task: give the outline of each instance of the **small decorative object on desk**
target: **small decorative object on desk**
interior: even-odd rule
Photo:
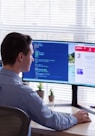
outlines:
[[[53,102],[54,100],[54,94],[52,88],[50,88],[50,93],[48,97],[50,102]]]
[[[41,89],[43,89],[43,85],[42,82],[38,82],[40,83],[37,85],[38,90],[36,91],[39,96],[43,99],[44,97],[44,90]]]

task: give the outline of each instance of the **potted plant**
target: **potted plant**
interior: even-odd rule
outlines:
[[[38,86],[37,84],[38,91],[37,89],[37,93],[43,100],[44,96],[44,93],[43,86],[42,82],[39,82]]]
[[[50,93],[48,97],[50,102],[53,102],[54,100],[54,94],[52,88],[50,88]]]

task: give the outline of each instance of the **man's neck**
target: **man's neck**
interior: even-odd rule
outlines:
[[[19,71],[15,66],[7,65],[2,66],[5,67],[3,68],[14,72],[19,75],[20,72]]]

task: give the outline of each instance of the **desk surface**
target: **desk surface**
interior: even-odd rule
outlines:
[[[32,121],[31,123],[32,131],[34,134],[40,134],[38,135],[42,134],[47,136],[51,135],[54,136],[52,135],[57,136],[95,136],[95,115],[94,115],[90,113],[89,112],[90,119],[91,117],[92,122],[79,124],[74,126],[73,127],[63,131],[59,132],[52,129],[47,128],[36,123]],[[70,106],[64,106],[62,107],[50,107],[52,110],[62,112],[72,113],[72,114],[79,110],[80,109]]]

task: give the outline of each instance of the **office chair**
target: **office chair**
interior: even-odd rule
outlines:
[[[27,136],[28,134],[28,130],[30,122],[28,116],[25,112],[18,108],[16,108],[10,107],[0,106],[0,136]]]

